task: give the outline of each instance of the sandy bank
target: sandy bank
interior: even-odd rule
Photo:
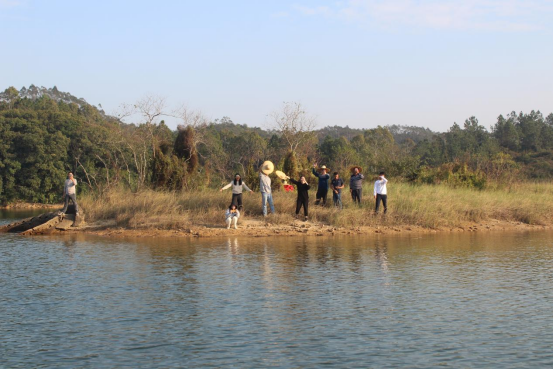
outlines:
[[[57,208],[59,209],[63,208],[63,204],[46,204],[36,203],[16,202],[18,203],[13,203],[5,205],[0,205],[0,209],[22,209],[20,210],[29,209],[53,209]]]
[[[552,230],[551,225],[532,225],[519,222],[502,221],[493,219],[483,222],[466,224],[455,227],[445,227],[433,229],[416,226],[385,226],[337,227],[314,222],[293,221],[287,224],[271,224],[269,219],[267,221],[255,219],[243,220],[237,229],[227,229],[222,225],[202,225],[172,230],[158,229],[126,229],[113,226],[109,224],[93,224],[74,231],[102,236],[115,237],[200,237],[204,238],[225,236],[258,237],[320,236],[355,235],[408,235],[462,232],[488,232]]]

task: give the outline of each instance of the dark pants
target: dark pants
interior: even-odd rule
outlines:
[[[61,212],[65,213],[67,210],[69,204],[69,200],[70,198],[75,206],[75,212],[77,213],[79,212],[78,205],[76,199],[76,194],[66,194],[65,197],[65,201],[64,206]]]
[[[243,206],[242,205],[242,194],[232,194],[232,200],[231,205],[234,204],[237,208],[238,210],[242,210]]]
[[[359,205],[361,203],[362,197],[362,189],[351,189],[351,191],[352,199],[355,204],[356,201]]]
[[[317,206],[322,199],[322,205],[325,205],[326,203],[328,191],[328,189],[319,188],[317,191],[316,196],[316,201],[315,203]]]
[[[379,194],[377,194],[376,197],[376,201],[375,212],[378,212],[379,210],[381,200],[382,202],[385,214],[387,211],[387,195]]]
[[[308,198],[299,198],[297,199],[296,208],[296,215],[298,215],[302,206],[303,206],[304,212],[304,214],[307,218],[308,214]]]

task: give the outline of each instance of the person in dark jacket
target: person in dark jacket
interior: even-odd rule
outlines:
[[[307,182],[304,176],[301,176],[299,181],[292,179],[288,178],[291,182],[297,186],[297,197],[296,212],[296,216],[298,215],[302,206],[304,210],[305,221],[309,220],[308,219],[308,208],[309,196],[308,192],[311,187]]]
[[[342,209],[341,191],[345,187],[344,182],[340,177],[338,172],[334,172],[334,176],[331,182],[331,188],[333,192],[333,198],[334,206],[340,209]]]
[[[318,187],[316,195],[316,200],[315,205],[318,205],[322,201],[322,206],[326,205],[326,201],[329,187],[329,183],[330,175],[328,174],[329,170],[325,165],[321,166],[318,170],[319,172],[315,169],[317,165],[316,162],[313,166],[312,173],[319,179],[318,183]]]
[[[364,178],[363,174],[361,174],[362,168],[358,166],[355,166],[350,169],[352,173],[350,179],[350,190],[353,202],[360,205],[362,198],[362,182]]]

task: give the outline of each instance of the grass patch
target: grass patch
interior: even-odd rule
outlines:
[[[352,203],[348,190],[342,194],[344,209],[340,211],[331,206],[333,197],[329,194],[327,207],[314,206],[315,191],[310,192],[310,220],[334,226],[350,227],[386,225],[390,226],[411,225],[429,228],[454,227],[469,222],[473,223],[491,219],[514,221],[538,225],[550,224],[553,216],[553,183],[522,183],[503,188],[478,190],[437,185],[416,185],[392,182],[388,186],[388,216],[375,215],[372,189],[367,185],[363,190],[363,203],[360,207]],[[223,224],[224,212],[231,199],[230,191],[207,190],[190,192],[173,192],[146,190],[135,193],[120,188],[102,196],[90,195],[82,197],[80,203],[86,212],[88,221],[115,221],[118,226],[133,229],[148,228],[175,229],[201,225],[210,226]],[[273,196],[277,215],[270,218],[271,224],[287,224],[292,221],[295,211],[296,193],[275,192]],[[245,193],[243,197],[246,217],[262,219],[261,206],[261,195]]]

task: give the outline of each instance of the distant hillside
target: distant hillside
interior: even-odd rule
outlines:
[[[67,92],[59,91],[55,85],[53,88],[39,87],[31,85],[27,88],[23,87],[18,91],[14,88],[7,88],[4,92],[0,92],[0,101],[9,101],[14,98],[28,99],[35,100],[40,98],[46,96],[57,102],[63,102],[68,104],[72,103],[76,104],[80,107],[91,105],[83,98],[78,98]],[[102,114],[103,111],[99,110]]]
[[[390,132],[398,144],[402,144],[408,139],[412,140],[414,143],[418,143],[426,139],[431,139],[436,133],[427,128],[413,126],[392,125],[388,126],[385,126]],[[354,137],[363,133],[366,129],[361,129],[351,128],[348,126],[343,127],[339,126],[328,126],[316,131],[320,142],[328,136],[335,138],[344,137],[350,140]]]

